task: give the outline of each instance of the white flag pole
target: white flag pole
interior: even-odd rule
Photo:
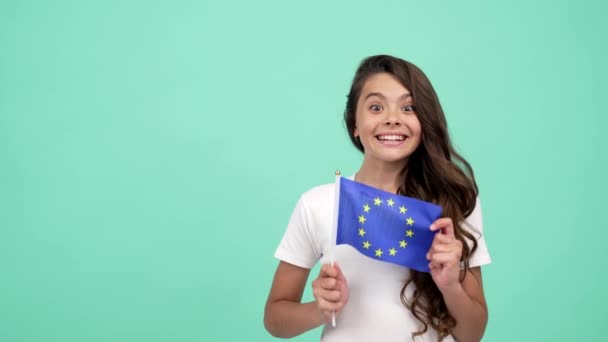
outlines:
[[[330,258],[331,266],[334,267],[335,256],[335,252],[337,236],[338,214],[339,210],[340,190],[340,182],[341,174],[338,169],[335,173],[335,187],[334,208],[333,227],[331,243],[330,252]],[[332,312],[332,327],[336,327],[336,312]]]

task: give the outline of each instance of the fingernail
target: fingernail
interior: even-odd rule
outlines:
[[[431,224],[429,227],[430,230],[433,230],[435,228],[434,224]]]

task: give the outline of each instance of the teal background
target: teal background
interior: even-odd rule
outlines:
[[[293,2],[289,1],[223,2],[177,1],[2,1],[0,12],[0,341],[274,341],[262,326],[263,309],[276,264],[273,255],[299,194],[312,186],[333,181],[333,170],[354,174],[363,159],[348,141],[341,118],[349,85],[359,60],[371,54],[390,53],[414,62],[427,73],[441,98],[455,144],[475,168],[483,202],[484,230],[494,263],[484,269],[484,284],[490,312],[485,341],[600,341],[607,312],[605,196],[608,191],[606,143],[602,135],[608,122],[603,106],[607,92],[606,6],[599,1],[516,1],[495,2],[331,1]],[[294,339],[298,341],[318,341],[319,329]]]

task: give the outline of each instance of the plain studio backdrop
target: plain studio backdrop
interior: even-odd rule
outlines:
[[[8,342],[58,341],[274,341],[263,327],[263,308],[277,262],[272,256],[299,195],[312,186],[333,181],[336,168],[347,176],[355,172],[363,159],[348,140],[342,120],[347,91],[359,61],[367,55],[387,53],[412,61],[425,71],[438,91],[455,145],[475,168],[483,204],[484,228],[493,263],[482,270],[490,313],[486,341],[594,341],[602,339],[607,312],[605,203],[608,190],[607,144],[602,134],[608,122],[604,108],[607,91],[606,5],[599,1],[365,1],[214,1],[3,1],[0,10],[0,340]],[[293,340],[319,341],[320,328]],[[309,286],[304,299],[312,299]]]

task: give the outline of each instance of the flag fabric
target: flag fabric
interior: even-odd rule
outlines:
[[[442,210],[440,206],[431,203],[381,190],[341,177],[339,181],[339,200],[336,233],[336,245],[345,244],[352,246],[361,253],[376,260],[393,263],[423,272],[429,272],[428,262],[426,255],[432,243],[435,233],[428,228],[441,214]]]

